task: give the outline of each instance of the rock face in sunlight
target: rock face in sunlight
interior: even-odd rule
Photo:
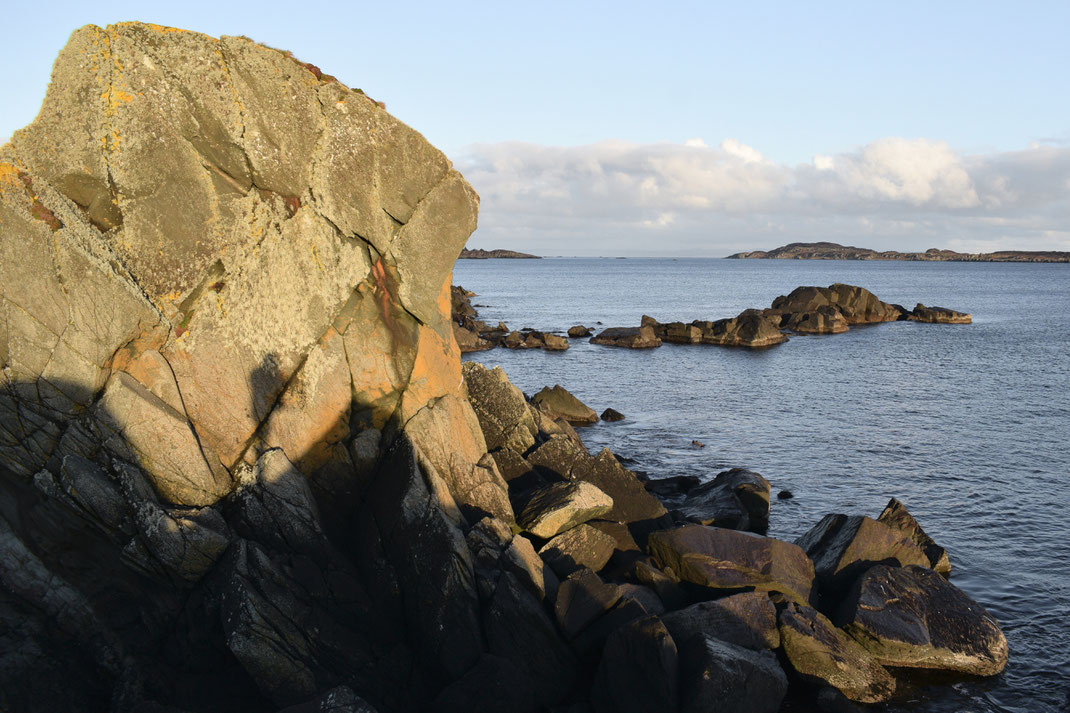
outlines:
[[[694,479],[647,485],[607,448],[591,456],[576,429],[600,427],[597,414],[558,385],[528,398],[499,370],[462,362],[454,330],[476,325],[468,293],[450,288],[452,266],[476,223],[478,197],[443,155],[368,97],[288,54],[240,37],[212,37],[153,25],[129,23],[78,29],[58,58],[41,114],[0,152],[0,709],[14,713],[314,711],[534,713],[547,710],[775,711],[787,695],[807,700],[810,684],[855,700],[883,700],[895,687],[883,664],[995,673],[1006,663],[1006,645],[997,623],[941,576],[947,556],[896,500],[879,522],[857,517],[819,525],[808,549],[759,534],[768,526],[770,481],[735,467],[703,487]],[[751,309],[733,320],[697,327],[700,341],[783,341],[774,320]],[[490,335],[515,348],[567,349],[563,336],[498,327],[459,333],[480,349]],[[850,287],[851,306],[832,300],[846,320],[879,321],[893,314]],[[825,617],[837,611],[850,620],[846,634]],[[829,312],[809,292],[805,309]],[[652,325],[633,330],[658,342]],[[886,584],[903,596],[881,597]]]

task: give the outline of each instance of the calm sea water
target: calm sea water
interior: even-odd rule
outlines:
[[[1070,327],[1070,265],[824,261],[741,261],[717,259],[563,259],[458,261],[453,281],[479,294],[473,300],[485,321],[552,331],[573,325],[636,326],[644,313],[663,321],[726,318],[748,307],[762,307],[797,286],[843,282],[867,287],[884,300],[911,308],[918,302],[972,312],[973,325],[928,325],[905,322],[855,328],[843,335],[798,337],[764,352],[677,344],[641,352],[574,341],[567,353],[497,350],[467,355],[490,366],[502,365],[512,381],[530,395],[545,385],[561,384],[598,411],[610,406],[627,415],[626,421],[583,428],[581,435],[593,452],[606,445],[654,477],[687,474],[708,478],[731,465],[754,469],[796,498],[772,503],[770,535],[792,540],[830,511],[877,516],[890,496],[899,498],[952,557],[953,580],[998,618],[1010,643],[1011,661],[1000,677],[905,684],[888,711],[979,711],[1050,712],[1070,710]]]

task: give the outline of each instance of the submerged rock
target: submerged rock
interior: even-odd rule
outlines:
[[[927,568],[918,566],[894,567],[879,565],[869,570],[859,578],[839,610],[844,629],[878,661],[888,666],[941,669],[976,675],[994,675],[1004,670],[1008,657],[1007,642],[996,620],[981,606],[943,577]]]

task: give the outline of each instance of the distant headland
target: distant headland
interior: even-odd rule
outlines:
[[[827,242],[811,243],[793,243],[768,251],[741,252],[728,256],[729,259],[799,259],[822,260],[891,260],[916,261],[1007,262],[1070,262],[1070,252],[1040,251],[1001,251],[989,253],[962,253],[932,248],[924,252],[879,251]]]
[[[489,250],[477,249],[470,249],[464,248],[461,252],[458,259],[541,259],[541,256],[534,255],[515,251],[500,249]]]

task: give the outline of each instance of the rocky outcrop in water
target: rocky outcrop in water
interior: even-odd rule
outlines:
[[[477,318],[479,314],[469,299],[476,295],[460,286],[451,286],[451,311],[453,322],[453,332],[461,353],[486,350],[499,346],[512,349],[540,349],[548,351],[563,351],[569,348],[568,339],[556,334],[528,329],[513,332],[502,322],[492,326]]]
[[[515,251],[503,249],[495,249],[491,250],[479,249],[471,249],[465,248],[460,252],[459,259],[541,259],[541,257],[536,255]]]

